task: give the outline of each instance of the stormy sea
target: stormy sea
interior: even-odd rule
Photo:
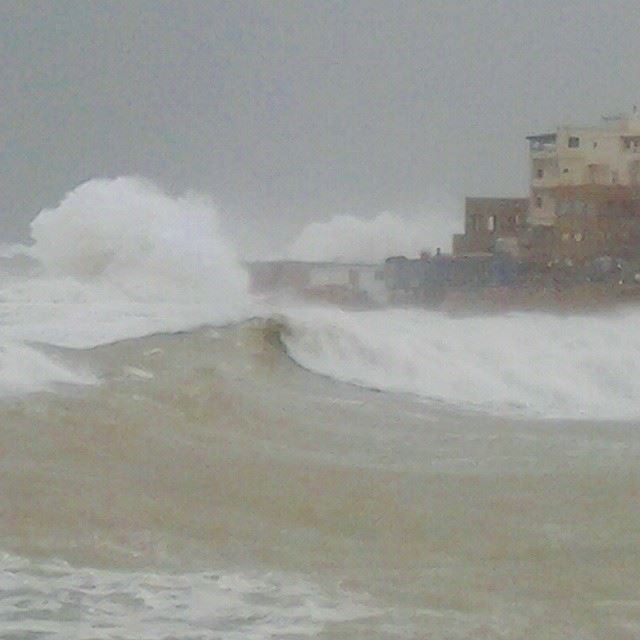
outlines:
[[[640,347],[640,309],[575,315],[524,313],[455,316],[414,308],[356,311],[251,297],[247,276],[229,240],[224,238],[209,202],[196,196],[174,197],[139,179],[87,181],[33,221],[29,245],[4,247],[0,285],[0,639],[5,640],[219,640],[319,638],[332,639],[630,639],[640,637]]]

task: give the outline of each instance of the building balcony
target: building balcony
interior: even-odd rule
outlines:
[[[529,142],[530,153],[532,157],[544,158],[552,155],[557,152],[557,138],[556,134],[544,134],[532,136],[528,136],[527,138]]]
[[[545,145],[545,147],[543,148],[530,149],[530,158],[533,160],[542,160],[555,157],[557,156],[557,149],[555,145]]]

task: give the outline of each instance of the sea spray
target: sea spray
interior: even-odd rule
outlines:
[[[416,257],[424,250],[435,251],[437,247],[447,248],[450,244],[451,234],[459,228],[459,223],[455,216],[445,213],[440,215],[424,214],[417,218],[403,216],[390,212],[383,212],[372,218],[368,219],[347,215],[337,215],[324,222],[314,222],[305,227],[289,248],[288,257],[292,259],[311,261],[380,263],[390,256],[401,254]]]
[[[32,246],[4,247],[7,257],[26,253],[37,264],[37,275],[4,278],[0,292],[0,346],[5,354],[14,353],[16,344],[27,341],[82,348],[152,333],[184,330],[203,324],[224,324],[250,315],[251,301],[247,292],[247,275],[230,244],[221,234],[215,209],[205,198],[193,195],[170,196],[148,181],[129,176],[115,179],[97,179],[86,182],[67,194],[58,207],[42,211],[31,224]],[[27,357],[23,373],[15,370],[21,359],[12,359],[9,368],[6,355],[0,362],[0,392],[27,390],[26,378],[33,369]],[[53,364],[45,369],[51,374],[47,379],[67,382],[74,377],[62,367]],[[33,388],[41,387],[35,376]]]
[[[246,302],[247,276],[238,261],[234,249],[221,235],[216,212],[206,199],[196,195],[171,197],[149,182],[129,177],[113,179],[92,180],[81,185],[67,195],[56,209],[43,210],[31,224],[31,234],[34,241],[30,254],[41,263],[47,276],[72,278],[87,285],[87,295],[91,297],[91,286],[110,287],[116,297],[134,301],[151,302],[205,302],[223,311]]]

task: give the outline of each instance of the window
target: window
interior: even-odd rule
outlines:
[[[578,148],[580,145],[580,138],[576,136],[570,136],[568,140],[568,147],[571,148]]]
[[[543,197],[537,196],[535,201],[536,203],[536,207],[538,208],[542,208],[542,203],[543,205],[542,198]]]
[[[544,174],[544,172],[542,168],[538,168],[536,174],[536,175],[538,179],[542,179]]]
[[[487,219],[487,230],[491,232],[494,232],[496,228],[496,216],[494,215],[490,215]]]
[[[569,173],[569,169],[568,168],[564,168],[563,170],[563,174],[567,174]]]

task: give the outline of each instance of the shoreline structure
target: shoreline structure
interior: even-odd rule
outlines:
[[[248,265],[254,292],[286,294],[327,301],[346,306],[366,307],[405,304],[451,309],[601,309],[636,301],[640,296],[640,114],[635,106],[631,114],[604,117],[597,126],[559,126],[555,131],[528,136],[530,169],[529,196],[518,198],[468,197],[465,201],[465,233],[453,235],[452,254],[423,252],[417,259],[391,255],[383,265],[282,261],[255,262]]]

